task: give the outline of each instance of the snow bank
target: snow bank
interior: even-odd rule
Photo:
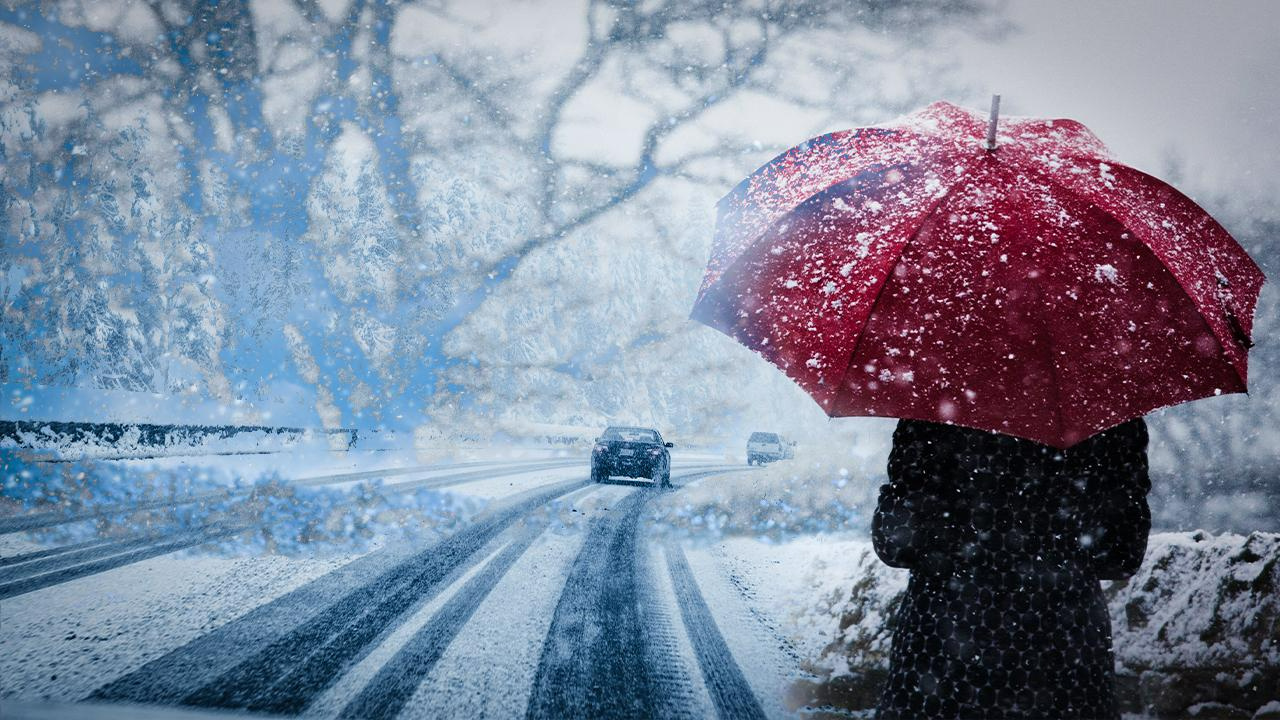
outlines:
[[[1161,718],[1186,717],[1241,718],[1272,717],[1280,700],[1280,534],[1265,533],[1212,535],[1199,531],[1153,535],[1141,569],[1130,581],[1110,583],[1105,589],[1111,612],[1117,661],[1118,689],[1123,711]],[[804,704],[856,712],[873,708],[887,670],[892,614],[906,585],[907,573],[881,564],[866,541],[856,543],[842,543],[840,563],[821,560],[823,573],[844,575],[837,582],[829,578],[810,603],[797,607],[791,622],[829,641],[808,663],[808,669],[823,680],[796,688],[795,697]]]
[[[1125,582],[1114,583],[1107,589],[1122,693],[1133,711],[1141,710],[1158,717],[1247,717],[1270,701],[1280,701],[1280,534],[1264,533],[1212,535],[1199,531],[1153,535],[1140,572]]]
[[[185,466],[144,470],[101,464],[30,462],[10,450],[0,449],[0,521],[11,523],[51,515],[66,522],[32,532],[38,542],[74,542],[92,538],[244,529],[215,546],[230,552],[272,552],[359,551],[387,537],[433,537],[462,527],[480,508],[480,503],[464,496],[422,488],[412,492],[386,491],[380,482],[353,483],[342,487],[298,486],[270,471],[247,482],[227,469]]]
[[[778,462],[760,469],[714,476],[685,487],[678,493],[666,494],[651,507],[656,525],[668,532],[713,542],[725,536],[748,536],[778,541],[806,534],[854,531],[866,532],[879,485],[861,478],[836,462],[797,461]]]
[[[130,424],[0,420],[0,449],[24,449],[33,457],[61,460],[95,458],[106,459],[147,458],[204,455],[254,454],[290,450],[310,450],[314,452],[346,449],[354,445],[358,437],[356,431],[346,429],[330,431],[296,428],[249,426]]]

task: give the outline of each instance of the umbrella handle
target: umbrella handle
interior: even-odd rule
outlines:
[[[987,151],[994,151],[996,148],[996,141],[997,129],[1001,96],[993,93],[991,101],[990,112],[987,131],[986,144]]]

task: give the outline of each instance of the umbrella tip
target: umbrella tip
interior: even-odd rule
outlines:
[[[989,152],[996,150],[996,138],[1001,95],[993,93],[991,101],[990,112],[987,131],[986,148]]]

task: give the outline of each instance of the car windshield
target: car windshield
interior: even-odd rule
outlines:
[[[752,434],[749,441],[752,442],[767,442],[774,443],[779,442],[778,436],[773,433],[757,432]]]
[[[605,440],[619,440],[629,442],[641,442],[656,443],[660,441],[656,431],[651,429],[637,428],[624,428],[607,428],[601,437]]]

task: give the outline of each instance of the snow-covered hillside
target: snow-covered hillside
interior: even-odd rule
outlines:
[[[1280,535],[1267,533],[1213,535],[1195,532],[1152,535],[1141,570],[1128,581],[1106,583],[1117,662],[1119,696],[1124,713],[1157,718],[1270,718],[1280,697]],[[805,568],[792,571],[809,574],[808,591],[787,620],[787,629],[809,653],[810,669],[823,679],[796,689],[795,701],[856,711],[873,707],[887,670],[892,613],[906,586],[907,573],[880,564],[868,541],[832,541],[824,552],[804,551]]]

